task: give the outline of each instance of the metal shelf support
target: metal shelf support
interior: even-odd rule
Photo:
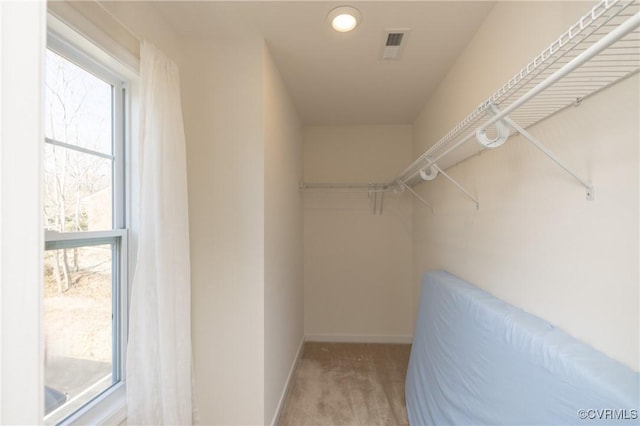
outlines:
[[[398,181],[399,184],[410,192],[420,201],[431,210],[432,214],[434,210],[431,204],[428,202],[418,194],[408,185],[402,181]]]
[[[529,142],[537,148],[557,165],[581,183],[586,188],[586,199],[590,201],[594,201],[594,186],[589,182],[563,163],[557,156],[537,139],[508,116],[505,116],[501,119],[518,132]]]
[[[479,201],[467,190],[460,184],[450,176],[446,173],[439,167],[437,165],[433,165],[434,168],[454,185],[469,198],[475,203],[477,211],[479,208]]]

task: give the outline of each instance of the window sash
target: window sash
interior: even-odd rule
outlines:
[[[127,86],[121,77],[94,59],[54,32],[48,30],[47,37],[47,48],[111,85],[113,98],[112,105],[112,156],[47,138],[44,142],[92,155],[113,159],[112,187],[113,193],[112,200],[113,228],[117,229],[126,228],[126,212],[125,147],[125,125],[126,115],[125,100],[127,96]]]
[[[113,333],[112,342],[112,378],[113,382],[110,386],[67,417],[61,420],[58,424],[73,424],[94,407],[99,404],[113,392],[122,392],[125,378],[124,359],[128,333],[128,287],[126,283],[127,278],[128,240],[128,232],[125,228],[116,230],[102,231],[73,232],[61,233],[54,231],[45,230],[45,250],[68,249],[108,244],[112,246],[112,313],[113,317],[112,324]],[[55,415],[55,411],[44,418]]]

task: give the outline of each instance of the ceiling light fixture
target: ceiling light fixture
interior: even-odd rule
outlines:
[[[334,30],[341,32],[347,32],[353,30],[358,24],[361,18],[359,11],[353,7],[347,6],[343,6],[332,9],[328,15],[328,20]]]

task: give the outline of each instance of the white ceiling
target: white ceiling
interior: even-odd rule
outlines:
[[[409,124],[413,122],[430,95],[471,39],[492,7],[493,2],[475,1],[356,1],[346,2],[324,1],[165,1],[153,3],[156,8],[182,38],[220,39],[264,37],[303,122],[308,125],[367,124]],[[362,23],[352,33],[338,33],[329,28],[326,18],[332,8],[346,4],[354,5],[362,14]],[[411,28],[400,60],[381,60],[384,29],[402,29]]]

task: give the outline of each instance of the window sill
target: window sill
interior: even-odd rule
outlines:
[[[125,384],[121,383],[116,385],[111,389],[99,396],[89,404],[59,424],[64,426],[79,425],[121,425],[126,419],[126,388]]]

